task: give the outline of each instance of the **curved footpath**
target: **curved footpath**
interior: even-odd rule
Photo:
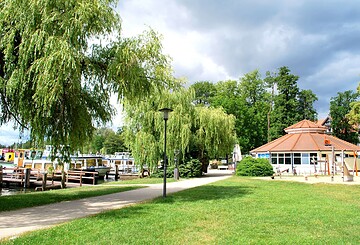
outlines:
[[[163,184],[153,184],[145,188],[95,197],[57,203],[12,211],[4,212],[0,212],[0,239],[15,237],[21,233],[45,228],[71,220],[92,215],[108,210],[121,208],[138,203],[150,200],[162,196]],[[173,193],[218,181],[231,177],[232,171],[222,170],[220,171],[210,171],[205,177],[180,181],[179,182],[167,183],[167,194]]]

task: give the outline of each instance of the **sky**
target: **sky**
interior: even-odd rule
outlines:
[[[207,81],[216,82],[231,79],[237,80],[245,74],[258,69],[265,78],[266,71],[277,72],[278,68],[288,66],[292,74],[299,76],[298,85],[300,89],[310,89],[317,95],[318,101],[314,105],[321,119],[329,114],[329,104],[331,97],[336,97],[337,93],[349,90],[355,91],[360,81],[360,1],[356,0],[215,0],[125,0],[119,2],[116,9],[122,18],[122,32],[124,36],[137,36],[150,27],[162,35],[164,52],[171,57],[175,77],[187,78],[188,84],[200,81]],[[12,125],[6,125],[0,128],[0,144],[17,142],[21,140],[17,131],[12,129]],[[114,120],[113,126],[119,125],[122,121],[120,114]],[[26,139],[26,135],[21,138]]]
[[[299,76],[298,85],[300,89],[310,89],[319,97],[315,105],[320,117],[328,116],[330,98],[337,96],[337,92],[343,92],[347,90],[356,90],[360,80],[360,0],[307,0],[275,0],[269,1],[261,0],[127,0],[119,2],[118,9],[123,21],[122,27],[124,35],[131,36],[137,35],[150,26],[163,36],[164,52],[172,57],[175,77],[185,77],[190,84],[199,81],[208,81],[217,82],[222,80],[233,79],[237,80],[245,74],[258,69],[265,79],[266,71],[277,72],[279,67],[288,66],[292,74]]]

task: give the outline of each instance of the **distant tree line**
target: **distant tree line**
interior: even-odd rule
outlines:
[[[285,134],[283,129],[303,119],[317,120],[317,113],[314,107],[314,103],[318,97],[310,90],[299,90],[297,83],[299,77],[292,74],[288,67],[280,67],[277,73],[266,72],[266,76],[263,80],[259,71],[257,70],[246,74],[237,81],[231,80],[214,83],[207,81],[197,82],[190,86],[195,90],[195,98],[194,103],[206,106],[218,107],[222,107],[227,113],[235,116],[235,131],[243,152],[247,153],[251,150]]]

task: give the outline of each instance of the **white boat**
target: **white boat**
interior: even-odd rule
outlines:
[[[98,172],[98,174],[99,178],[103,178],[109,173],[111,169],[111,165],[103,164],[107,162],[103,162],[103,158],[101,155],[93,154],[77,154],[76,156],[72,156],[71,159],[71,163],[69,169],[80,169],[86,171],[94,171]]]
[[[46,171],[51,169],[54,170],[61,170],[61,167],[57,160],[51,161],[50,155],[51,153],[51,146],[47,145],[45,150],[20,151],[17,157],[15,157],[15,161],[17,166],[22,167],[42,170]],[[111,167],[103,164],[103,160],[101,155],[93,154],[79,154],[73,155],[72,154],[70,163],[64,163],[64,170],[66,171],[72,169],[84,170],[89,171],[94,171],[98,172],[99,178],[104,178],[104,176],[110,172]]]
[[[128,173],[138,173],[138,168],[135,163],[134,159],[129,152],[116,152],[115,154],[111,155],[106,155],[103,159],[107,164],[105,165],[115,168],[115,164],[116,165],[118,166],[118,170],[123,174]]]

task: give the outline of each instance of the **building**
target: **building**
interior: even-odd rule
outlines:
[[[360,147],[328,134],[328,128],[308,120],[303,120],[285,129],[287,134],[277,139],[255,149],[249,152],[254,156],[258,158],[268,158],[275,169],[287,170],[290,172],[300,174],[312,174],[316,173],[321,174],[335,174],[342,173],[343,168],[346,173],[358,172],[360,165],[357,156],[360,151]]]

